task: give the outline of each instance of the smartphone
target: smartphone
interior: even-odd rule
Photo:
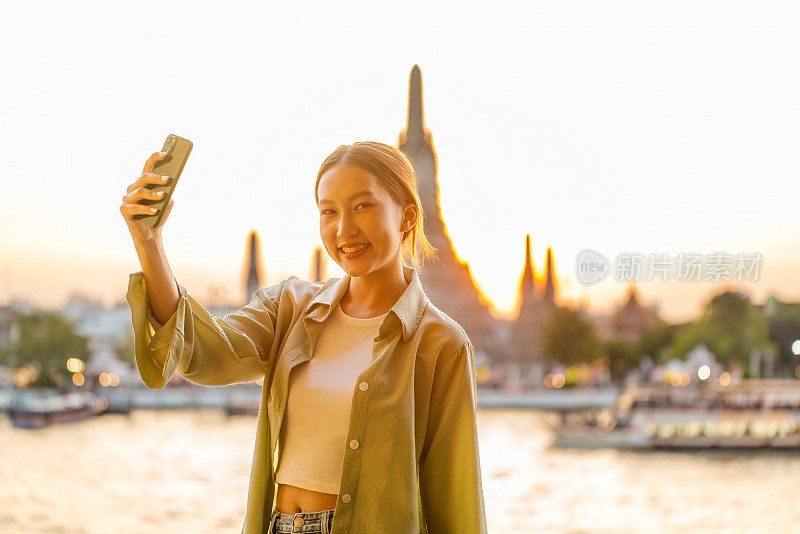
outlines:
[[[143,199],[138,204],[156,207],[159,211],[152,215],[138,214],[131,217],[152,228],[158,227],[167,206],[188,158],[193,146],[192,141],[170,133],[166,139],[161,151],[168,155],[156,163],[151,172],[169,176],[170,180],[165,184],[146,184],[146,188],[164,191],[163,199]]]

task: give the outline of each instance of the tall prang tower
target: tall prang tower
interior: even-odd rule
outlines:
[[[412,162],[416,170],[418,191],[425,215],[424,220],[425,233],[432,245],[437,248],[438,261],[425,261],[419,270],[420,279],[427,294],[434,305],[458,322],[465,330],[477,352],[482,352],[495,362],[507,358],[502,336],[504,325],[489,312],[490,304],[480,292],[472,276],[468,264],[458,259],[452,242],[447,233],[439,203],[439,190],[436,153],[432,145],[431,134],[425,125],[421,72],[418,65],[413,66],[410,76],[407,124],[399,136],[398,146]]]

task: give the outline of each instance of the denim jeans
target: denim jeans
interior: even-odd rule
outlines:
[[[330,534],[332,528],[334,516],[334,509],[329,509],[316,512],[299,512],[292,514],[283,514],[275,507],[272,512],[269,528],[269,534],[277,533],[286,534],[292,533],[315,534]]]

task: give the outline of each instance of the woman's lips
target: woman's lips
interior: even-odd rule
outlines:
[[[367,246],[363,249],[349,254],[340,249],[340,251],[345,258],[350,259],[354,259],[359,257],[363,255],[370,249],[371,245],[372,244],[367,244]]]

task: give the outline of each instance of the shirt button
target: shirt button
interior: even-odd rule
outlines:
[[[369,387],[369,384],[366,382],[361,382],[359,385],[359,389],[362,391],[366,391]]]
[[[350,448],[353,449],[357,449],[359,446],[359,442],[356,440],[351,440],[350,444]]]
[[[294,520],[294,526],[297,527],[302,527],[304,524],[304,519],[301,517],[296,517]]]
[[[342,498],[341,498],[344,503],[349,503],[351,500],[351,495],[346,493],[342,495]]]

